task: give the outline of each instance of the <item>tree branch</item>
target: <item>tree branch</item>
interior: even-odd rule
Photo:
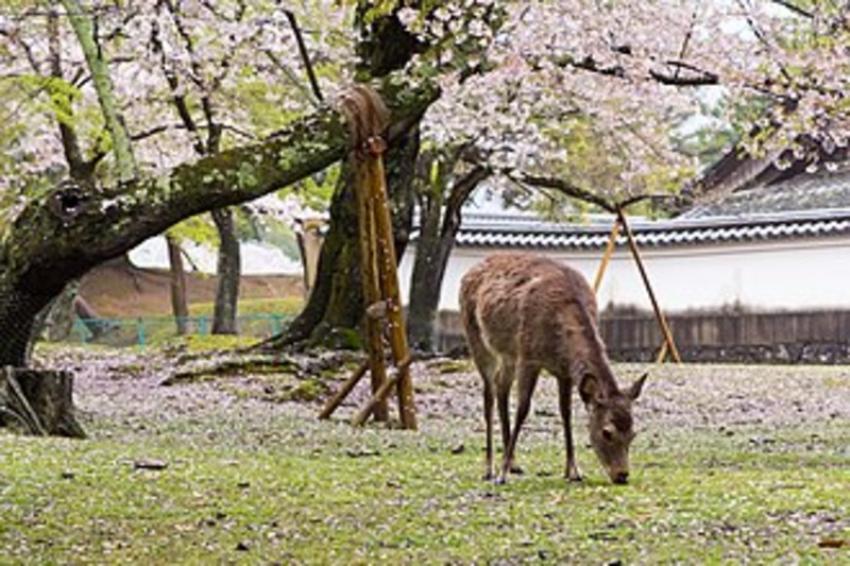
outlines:
[[[814,13],[803,8],[799,6],[788,0],[769,0],[773,3],[780,6],[785,8],[795,14],[802,17],[809,19],[813,19],[815,15]]]
[[[151,236],[162,232],[179,221],[203,212],[248,201],[288,185],[326,168],[343,157],[349,149],[348,130],[339,113],[328,105],[294,122],[264,142],[229,149],[177,167],[160,176],[139,179],[94,191],[83,191],[61,187],[27,203],[0,237],[0,260],[9,275],[31,287],[34,293],[54,294],[58,281],[79,276],[96,264],[119,255]],[[415,122],[439,95],[439,89],[433,84],[410,85],[400,82],[398,77],[389,76],[379,90],[390,108],[393,124],[389,130],[391,143],[400,130]]]
[[[263,50],[263,54],[267,57],[274,67],[281,71],[288,81],[301,92],[310,104],[317,108],[321,105],[315,98],[312,93],[308,88],[304,86],[295,73],[285,64],[271,51],[267,49]]]
[[[58,114],[56,118],[64,155],[72,177],[76,179],[84,179],[93,171],[86,168],[76,131],[67,121],[59,119]],[[58,22],[58,17],[54,11],[47,19],[48,51],[50,74],[55,79],[64,80],[63,76],[60,41]],[[73,111],[71,98],[66,96],[63,101],[67,106],[67,114],[72,115]]]
[[[468,199],[472,192],[476,189],[478,185],[489,177],[493,172],[489,166],[476,165],[475,167],[455,182],[451,190],[448,198],[446,204],[447,211],[459,210]]]
[[[299,51],[306,70],[313,93],[321,103],[324,99],[317,81],[310,58],[294,13],[290,10],[283,10],[288,19],[296,39]]]
[[[615,213],[617,209],[617,205],[601,196],[576,186],[563,179],[526,174],[521,174],[518,176],[512,173],[508,173],[507,177],[520,184],[551,189],[555,190],[569,197],[573,198],[596,205],[609,212]]]
[[[199,134],[199,131],[196,123],[190,112],[185,96],[179,93],[179,81],[173,70],[169,68],[163,44],[160,38],[160,30],[157,22],[154,21],[151,31],[151,43],[154,52],[159,54],[160,58],[160,66],[168,84],[172,95],[172,101],[180,119],[185,127],[191,134],[194,139],[193,146],[197,154],[202,155],[205,153],[205,145]]]
[[[677,60],[669,60],[664,62],[665,65],[674,69],[673,74],[654,69],[648,70],[649,78],[665,85],[686,87],[716,85],[720,83],[720,77],[715,73],[701,69],[692,64]],[[601,66],[590,56],[578,60],[569,55],[555,59],[556,66],[569,67],[611,77],[623,79],[627,78],[626,69],[621,65]],[[617,52],[622,54],[629,55],[630,51],[624,48],[618,48]],[[684,69],[693,73],[689,76],[680,76],[680,71]]]
[[[104,119],[112,137],[113,147],[120,178],[126,182],[135,178],[137,169],[125,123],[119,111],[107,65],[101,56],[99,47],[96,42],[92,22],[84,12],[79,0],[62,0],[72,27],[82,50],[93,79]]]

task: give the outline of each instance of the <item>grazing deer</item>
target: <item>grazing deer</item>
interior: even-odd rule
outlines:
[[[640,394],[646,378],[645,374],[627,390],[620,391],[608,362],[604,345],[597,330],[597,309],[593,292],[581,274],[566,266],[545,258],[519,254],[493,255],[469,271],[462,279],[460,295],[461,314],[470,351],[484,383],[484,412],[486,424],[486,479],[493,478],[492,429],[494,396],[498,404],[504,450],[502,467],[496,481],[503,484],[509,472],[522,473],[513,463],[518,436],[529,412],[531,399],[540,371],[545,369],[557,378],[566,449],[566,477],[573,482],[582,478],[576,464],[571,429],[571,401],[573,385],[576,384],[589,415],[590,442],[601,463],[614,483],[627,483],[629,471],[629,445],[634,437],[631,404]],[[516,421],[512,432],[508,410],[510,391],[514,381],[518,381],[519,393]]]

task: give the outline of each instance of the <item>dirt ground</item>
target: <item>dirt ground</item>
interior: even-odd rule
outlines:
[[[619,364],[616,371],[622,387],[648,368],[650,375],[641,398],[635,406],[637,427],[646,431],[702,429],[728,430],[743,425],[778,426],[834,423],[847,426],[850,421],[850,367],[800,366],[658,365]],[[157,385],[173,367],[168,355],[150,352],[73,350],[57,355],[49,354],[42,363],[75,372],[75,399],[86,420],[108,419],[140,424],[146,432],[153,423],[200,413],[240,410],[247,418],[262,420],[275,413],[313,418],[322,401],[278,403],[264,402],[260,391],[275,377],[244,375],[163,388]],[[412,367],[420,419],[424,427],[440,426],[448,420],[456,420],[467,428],[482,428],[480,380],[468,362],[438,361],[415,363]],[[527,431],[560,434],[556,382],[544,374],[536,391]],[[365,379],[339,411],[340,418],[365,401],[368,393]],[[575,395],[576,426],[583,426],[585,415]],[[328,387],[333,388],[348,374],[341,372],[332,376]],[[259,392],[256,396],[235,396],[234,391]]]

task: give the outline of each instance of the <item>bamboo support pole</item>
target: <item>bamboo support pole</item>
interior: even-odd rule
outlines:
[[[398,386],[405,375],[409,375],[409,366],[412,362],[412,358],[409,356],[398,365],[392,375],[382,387],[363,407],[351,420],[352,425],[357,426],[361,426],[365,423],[372,411],[374,406],[389,395],[392,388]]]
[[[664,340],[659,350],[656,360],[656,364],[662,364],[665,360],[667,356],[668,352],[668,346],[666,340]]]
[[[598,293],[602,281],[612,256],[616,247],[616,242],[620,229],[620,225],[619,218],[616,218],[613,224],[603,257],[596,273],[593,286],[594,292]]]
[[[357,203],[361,276],[364,298],[367,308],[381,300],[381,290],[379,277],[376,228],[373,208],[370,204],[373,180],[363,166],[355,167],[357,180],[355,190]],[[373,396],[387,380],[383,345],[382,320],[367,314],[364,322]],[[386,421],[388,417],[387,403],[383,401],[374,406],[374,416],[376,421]]]
[[[319,416],[319,419],[329,419],[333,413],[340,405],[362,378],[370,367],[370,360],[368,359],[361,363],[355,371],[333,396],[328,400]]]
[[[651,285],[631,228],[627,221],[626,217],[622,210],[618,208],[617,213],[618,217],[627,237],[628,244],[637,266],[653,307],[656,318],[670,353],[677,363],[681,364],[681,358],[677,349],[669,326],[665,316],[661,310]]]
[[[402,366],[401,362],[408,359],[410,354],[407,340],[405,323],[402,311],[397,269],[397,259],[392,232],[392,225],[386,186],[384,165],[382,156],[387,146],[382,138],[369,138],[368,147],[370,157],[367,161],[368,174],[371,178],[372,202],[377,230],[379,269],[383,295],[387,305],[387,320],[389,328],[389,338],[392,354],[399,372],[397,390],[400,418],[404,429],[414,430],[417,428],[412,380],[410,376],[408,365]]]

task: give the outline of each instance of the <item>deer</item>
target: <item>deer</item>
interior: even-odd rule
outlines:
[[[557,379],[566,453],[565,476],[569,481],[582,481],[576,461],[571,425],[572,392],[575,385],[587,410],[590,444],[613,484],[626,484],[629,477],[629,447],[636,434],[633,429],[632,404],[640,395],[647,377],[643,375],[625,390],[619,388],[607,357],[606,348],[598,330],[595,294],[581,274],[567,265],[539,256],[512,253],[489,256],[462,276],[460,291],[460,311],[468,347],[483,384],[483,401],[486,435],[485,480],[493,480],[493,404],[497,403],[502,435],[503,457],[496,483],[505,483],[509,473],[522,474],[515,462],[515,451],[519,435],[530,410],[532,397],[540,374],[544,369]],[[513,431],[510,426],[509,403],[510,393],[514,382],[518,382],[518,400]]]

